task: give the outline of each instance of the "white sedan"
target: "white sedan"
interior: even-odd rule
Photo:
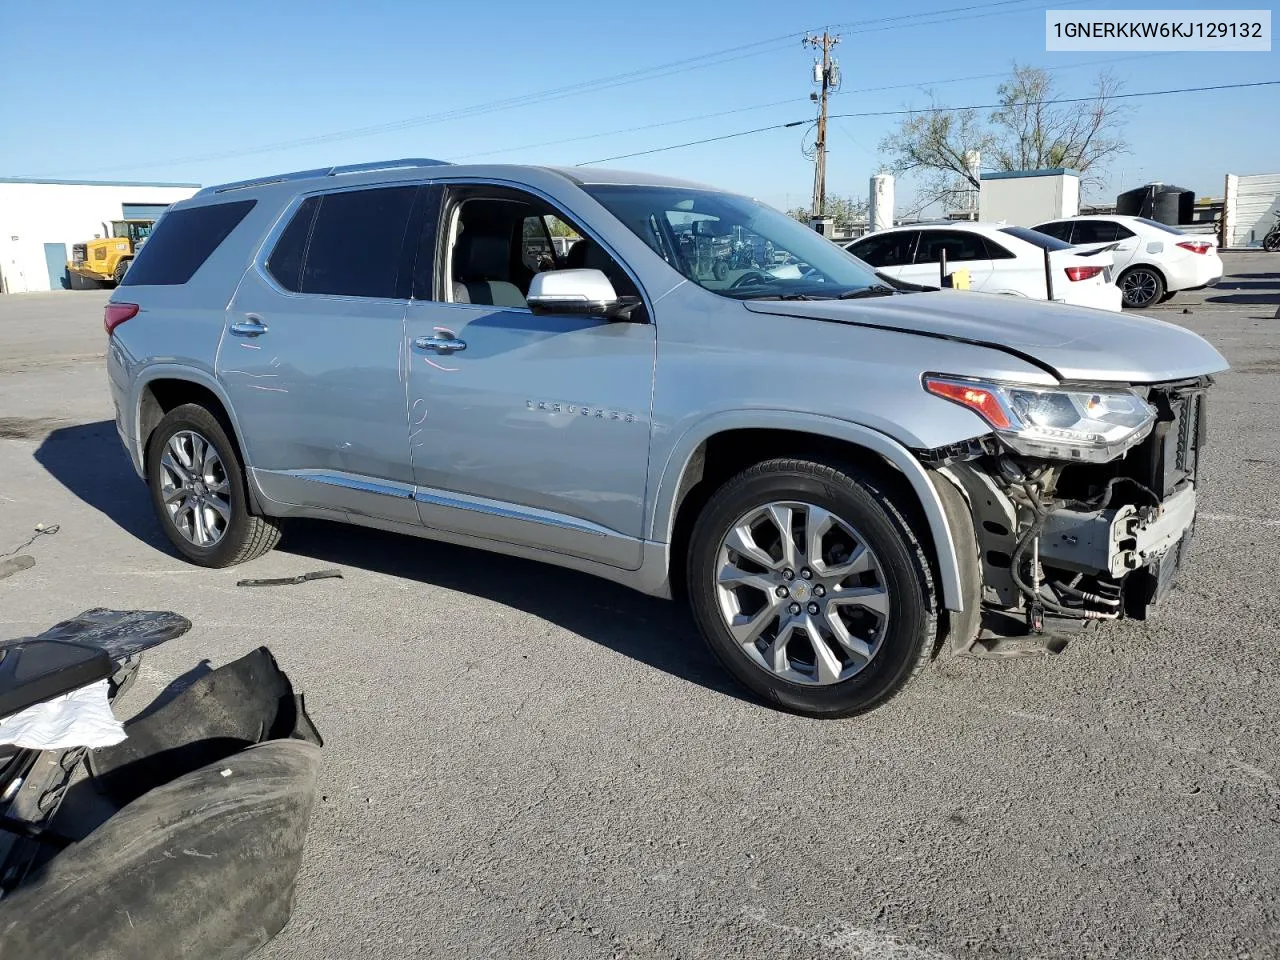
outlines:
[[[902,226],[875,232],[846,244],[845,249],[892,279],[933,287],[941,286],[941,258],[945,251],[948,274],[960,269],[969,272],[970,290],[1055,301],[1113,311],[1121,310],[1120,292],[1112,281],[1112,250],[1105,245],[1082,249],[1024,227],[965,221],[950,222]]]
[[[1073,244],[1114,244],[1115,277],[1126,307],[1145,308],[1169,299],[1177,292],[1215,285],[1223,275],[1223,265],[1215,238],[1207,235],[1188,234],[1175,227],[1142,217],[1111,215],[1107,216],[1085,216],[1046,222],[1034,229]]]

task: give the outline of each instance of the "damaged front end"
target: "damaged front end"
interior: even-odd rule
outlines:
[[[960,446],[920,454],[930,467],[955,537],[966,599],[965,610],[951,615],[947,641],[953,653],[986,655],[1057,652],[1091,620],[1144,619],[1174,583],[1194,532],[1198,456],[1205,443],[1205,399],[1210,377],[1140,386],[1065,384],[1051,389],[930,375],[923,380],[927,391],[976,411],[992,428],[992,433]]]

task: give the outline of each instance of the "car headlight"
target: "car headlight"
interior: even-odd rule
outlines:
[[[1063,389],[927,374],[922,381],[928,392],[971,409],[982,417],[1011,449],[1023,455],[1051,459],[1102,462],[1111,461],[1147,437],[1157,416],[1154,408],[1131,390]]]

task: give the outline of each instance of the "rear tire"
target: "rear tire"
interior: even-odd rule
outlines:
[[[131,264],[131,260],[121,260],[116,267],[113,276],[114,283],[118,286],[121,284]]]
[[[1265,235],[1263,243],[1263,249],[1268,252],[1275,252],[1280,251],[1280,230],[1275,230]]]
[[[1157,269],[1147,266],[1135,266],[1120,276],[1119,283],[1124,308],[1145,309],[1159,302],[1166,291],[1165,280]]]
[[[169,411],[152,433],[147,444],[147,477],[154,509],[167,536],[184,558],[198,565],[221,568],[251,560],[271,550],[279,542],[280,532],[276,520],[251,513],[243,467],[237,449],[219,420],[209,410],[197,404],[184,404]]]
[[[696,521],[688,551],[687,590],[695,620],[708,647],[734,679],[773,706],[817,718],[847,717],[878,707],[900,691],[927,663],[937,637],[937,602],[929,563],[919,541],[893,499],[855,471],[806,460],[778,459],[755,465],[729,481],[713,495]],[[792,528],[791,548],[783,547],[782,526]]]

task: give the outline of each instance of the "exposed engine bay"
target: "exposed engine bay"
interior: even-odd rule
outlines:
[[[948,642],[954,653],[1011,655],[1062,650],[1068,637],[1090,621],[1144,618],[1173,585],[1194,533],[1198,455],[1205,443],[1205,394],[1209,378],[1131,389],[1147,407],[1148,423],[1133,428],[1134,438],[1119,454],[1072,451],[1072,459],[1043,457],[1013,448],[1000,431],[968,445],[968,450],[932,451],[935,480],[956,536],[967,596],[982,598],[951,619]],[[974,540],[962,544],[971,527]]]

